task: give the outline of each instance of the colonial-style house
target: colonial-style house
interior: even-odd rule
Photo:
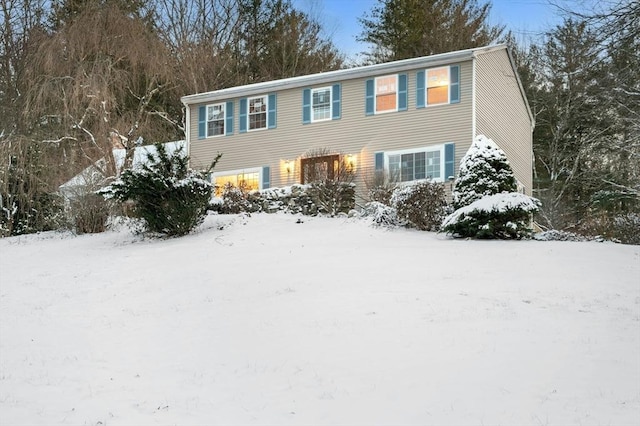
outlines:
[[[223,154],[211,178],[217,184],[242,184],[254,189],[286,186],[307,181],[311,169],[323,171],[328,179],[337,174],[340,163],[353,174],[359,193],[364,194],[375,176],[382,172],[390,179],[401,182],[429,179],[439,182],[452,182],[458,171],[458,163],[476,136],[482,134],[492,139],[506,152],[522,191],[530,195],[532,187],[532,135],[534,121],[513,60],[505,45],[496,45],[386,63],[321,73],[253,84],[186,96],[181,99],[186,107],[186,135],[192,168],[206,168],[218,152]]]

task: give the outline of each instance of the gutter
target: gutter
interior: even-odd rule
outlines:
[[[181,101],[188,109],[189,105],[242,97],[273,91],[319,85],[342,80],[347,80],[377,76],[383,73],[393,73],[411,70],[422,67],[435,67],[461,61],[472,60],[478,54],[506,48],[504,44],[444,53],[425,57],[414,58],[385,63],[295,77],[234,87],[192,95],[182,96]]]

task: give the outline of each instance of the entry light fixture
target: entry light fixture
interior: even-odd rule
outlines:
[[[345,157],[345,163],[347,171],[351,173],[355,172],[356,164],[356,155],[351,154],[347,154]]]

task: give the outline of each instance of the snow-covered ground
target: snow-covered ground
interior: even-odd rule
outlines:
[[[53,233],[0,239],[0,425],[6,425],[468,425],[640,425],[640,247],[597,242],[485,241],[453,240],[438,234],[406,230],[381,230],[354,219],[302,218],[279,215],[210,216],[197,233],[175,240],[144,240],[123,229],[96,235],[75,236]]]

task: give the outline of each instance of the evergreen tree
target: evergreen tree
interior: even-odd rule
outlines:
[[[322,36],[322,25],[307,14],[294,8],[290,0],[240,0],[238,6],[239,19],[237,49],[238,74],[241,79],[237,84],[246,84],[315,73],[338,69],[342,66],[343,59],[334,45]]]
[[[518,239],[529,236],[531,232],[530,225],[532,216],[539,208],[539,200],[517,192],[517,182],[504,152],[491,140],[491,139],[479,134],[461,161],[459,175],[456,180],[453,194],[455,211],[443,221],[442,230],[456,237],[487,239]]]
[[[487,23],[491,7],[490,2],[479,5],[476,0],[378,0],[371,13],[360,19],[363,30],[357,40],[373,45],[372,50],[366,54],[369,62],[377,63],[448,52],[487,45],[494,43],[499,39],[504,29],[504,26],[493,26]]]
[[[173,237],[187,234],[204,220],[213,189],[212,185],[205,179],[206,174],[210,173],[221,156],[219,154],[207,171],[199,172],[189,169],[188,164],[189,159],[183,153],[181,148],[169,155],[163,144],[155,144],[156,153],[147,153],[147,161],[140,170],[128,169],[122,174],[120,179],[101,191],[106,198],[112,198],[121,203],[130,200],[135,203],[135,213],[144,220],[146,230],[154,233]]]
[[[459,174],[455,182],[453,197],[454,208],[457,209],[468,205],[475,201],[487,196],[505,192],[515,192],[517,188],[517,182],[505,153],[490,139],[483,135],[478,135],[460,163]]]

